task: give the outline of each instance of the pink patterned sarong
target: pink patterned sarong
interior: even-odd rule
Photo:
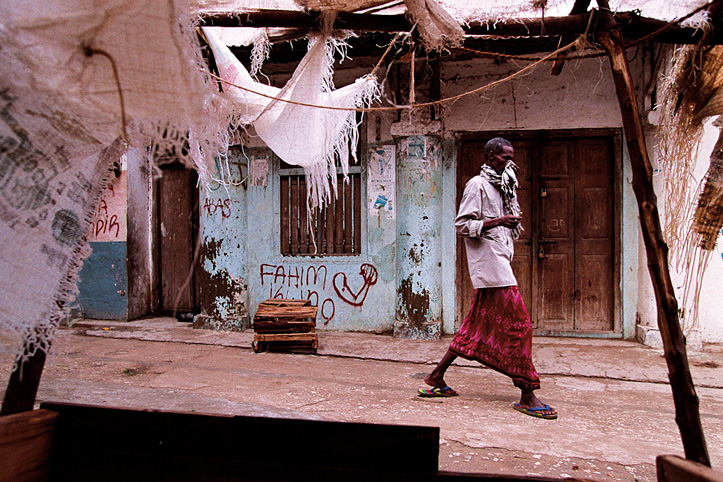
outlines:
[[[485,288],[477,289],[475,299],[467,316],[460,327],[449,348],[455,354],[464,358],[477,361],[512,378],[514,385],[522,390],[535,390],[540,388],[539,376],[533,364],[531,356],[532,336],[532,324],[517,285],[499,288]]]

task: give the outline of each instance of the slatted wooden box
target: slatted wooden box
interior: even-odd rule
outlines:
[[[260,303],[257,311],[254,317],[253,326],[255,334],[252,346],[256,352],[265,351],[274,348],[290,350],[294,350],[299,348],[308,349],[316,354],[318,347],[318,338],[315,332],[317,307],[311,305],[311,300],[269,299]]]

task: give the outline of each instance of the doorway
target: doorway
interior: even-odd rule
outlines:
[[[536,335],[621,337],[619,313],[619,205],[617,155],[618,136],[614,130],[493,133],[463,139],[457,171],[457,207],[468,180],[479,173],[485,144],[488,139],[499,135],[511,141],[515,150],[515,161],[518,165],[518,198],[523,214],[522,235],[515,243],[513,269],[532,320]],[[465,317],[473,298],[473,288],[469,278],[464,243],[457,241],[457,327]]]
[[[197,307],[196,287],[194,268],[194,253],[199,224],[197,172],[178,163],[160,165],[162,174],[157,181],[157,252],[156,256],[158,269],[158,314],[171,314],[177,311],[195,311]]]

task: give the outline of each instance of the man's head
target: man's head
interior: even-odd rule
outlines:
[[[514,149],[509,141],[500,137],[496,137],[487,142],[484,148],[484,162],[498,173],[502,173],[507,165],[507,163],[513,159],[514,153]]]

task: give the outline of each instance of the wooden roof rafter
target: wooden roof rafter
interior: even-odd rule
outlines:
[[[597,25],[599,18],[599,10],[592,10],[587,12],[568,15],[563,17],[525,18],[502,20],[492,23],[475,21],[463,26],[466,38],[485,37],[493,37],[499,39],[547,36],[572,36],[584,34],[590,25]],[[317,11],[308,11],[257,10],[242,13],[201,15],[201,24],[205,26],[270,28],[283,28],[309,31],[318,29],[318,21],[321,13]],[[692,44],[697,42],[703,33],[700,28],[669,25],[666,21],[641,16],[634,12],[620,12],[615,14],[615,18],[627,40],[635,40],[643,38],[664,28],[655,38],[656,42],[676,44]],[[405,15],[385,15],[366,13],[339,12],[334,25],[336,29],[351,30],[361,33],[380,32],[392,33],[412,31],[413,25]],[[712,44],[723,44],[723,28],[716,28],[711,40]],[[589,17],[593,15],[592,24]]]

